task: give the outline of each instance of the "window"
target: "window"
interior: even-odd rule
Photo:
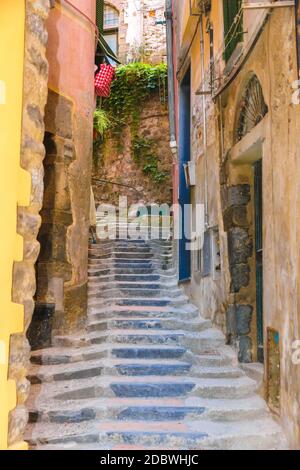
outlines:
[[[118,54],[118,37],[119,19],[119,15],[118,11],[114,8],[108,5],[104,5],[103,26],[103,36],[106,42],[110,48],[117,57]],[[110,60],[113,66],[115,63],[111,60]]]
[[[100,34],[100,39],[96,55],[96,63],[98,66],[105,60],[109,61],[113,65],[117,65],[118,47],[119,14],[118,10],[113,7],[109,5],[105,4],[103,0],[96,0],[96,20],[97,24]]]
[[[224,54],[224,58],[226,62],[229,60],[232,55],[238,44],[243,41],[243,24],[241,7],[242,5],[242,0],[223,0],[224,24],[225,48]]]
[[[108,5],[104,5],[104,30],[110,29],[113,28],[118,28],[119,26],[119,16],[118,11],[114,8]]]

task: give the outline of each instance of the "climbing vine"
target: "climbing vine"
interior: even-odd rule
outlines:
[[[144,63],[134,63],[121,66],[116,69],[116,79],[112,85],[110,98],[103,103],[103,108],[108,114],[110,118],[111,130],[117,131],[124,126],[130,124],[133,137],[135,136],[138,130],[143,103],[150,98],[153,93],[159,92],[161,101],[166,102],[167,98],[166,90],[167,76],[167,68],[165,64],[160,64],[155,66]]]
[[[157,156],[154,151],[156,148],[156,144],[154,140],[136,136],[133,140],[132,145],[134,158],[138,165],[142,166],[143,172],[148,175],[151,176],[156,183],[161,183],[165,180],[167,176],[165,172],[159,170],[158,164],[158,160]]]
[[[97,132],[103,121],[105,119],[105,129],[99,136],[100,145],[105,144],[105,139],[114,136],[121,146],[121,136],[123,128],[129,125],[131,130],[132,154],[138,164],[143,167],[143,172],[151,177],[158,183],[163,181],[166,177],[164,173],[158,170],[158,159],[154,152],[155,146],[153,141],[148,141],[138,136],[139,127],[144,103],[157,93],[162,103],[167,103],[167,67],[165,64],[153,65],[139,62],[120,66],[116,70],[116,78],[112,84],[110,98],[102,102],[100,114],[97,107],[94,127]],[[97,153],[99,149],[99,142],[96,141],[95,146]],[[99,127],[99,115],[101,118]]]

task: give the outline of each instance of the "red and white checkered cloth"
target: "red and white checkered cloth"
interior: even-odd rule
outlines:
[[[115,69],[109,64],[101,64],[100,69],[100,71],[96,74],[95,79],[95,86],[96,94],[101,97],[108,98],[110,95],[111,84],[115,77]]]

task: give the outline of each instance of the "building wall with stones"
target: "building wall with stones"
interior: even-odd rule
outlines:
[[[51,10],[46,24],[48,33],[47,56],[49,67],[48,97],[45,110],[45,136],[44,141],[46,152],[44,163],[45,174],[44,179],[45,186],[42,211],[42,225],[38,237],[41,249],[36,269],[37,275],[36,309],[30,332],[30,339],[33,348],[50,345],[55,334],[61,334],[82,328],[85,322],[87,303],[87,260],[89,229],[90,188],[92,153],[92,128],[94,105],[94,94],[93,79],[95,48],[95,1],[77,0],[74,4],[90,21],[69,5],[57,3]],[[37,329],[45,333],[37,336]],[[71,38],[77,38],[73,43]]]
[[[24,404],[28,395],[29,385],[26,376],[30,350],[25,334],[30,323],[34,307],[35,277],[34,265],[39,251],[37,236],[41,221],[39,213],[42,206],[43,188],[44,128],[43,121],[44,111],[47,95],[48,65],[45,55],[47,36],[45,24],[49,8],[49,0],[5,1],[0,5],[0,35],[2,44],[9,44],[8,48],[2,48],[1,63],[5,65],[5,70],[1,71],[0,75],[5,81],[5,95],[1,101],[1,132],[4,138],[1,142],[1,161],[5,162],[5,168],[1,173],[5,179],[1,184],[2,198],[5,203],[5,210],[1,210],[4,222],[1,232],[1,245],[5,252],[5,260],[1,257],[1,268],[5,271],[3,277],[1,271],[0,344],[1,354],[0,365],[0,449],[21,449],[27,448],[22,438],[28,416]],[[5,331],[4,344],[1,333]],[[1,303],[8,301],[6,306]],[[13,75],[9,75],[13,68]],[[5,382],[8,375],[9,381]]]
[[[245,370],[262,381],[262,393],[272,411],[279,416],[293,449],[300,447],[299,406],[300,399],[299,362],[296,349],[300,337],[299,284],[299,222],[298,218],[299,190],[298,139],[300,120],[299,105],[295,105],[295,82],[298,78],[296,47],[295,17],[293,8],[284,8],[244,12],[243,24],[244,42],[238,46],[251,51],[241,66],[237,57],[226,65],[223,59],[223,11],[218,1],[211,1],[211,10],[203,19],[204,43],[204,82],[201,67],[200,32],[197,17],[179,16],[183,9],[188,12],[188,2],[174,0],[174,30],[178,47],[177,62],[178,85],[191,64],[191,157],[196,167],[196,186],[190,189],[193,206],[207,202],[208,214],[207,223],[209,231],[219,233],[220,272],[213,272],[214,256],[210,250],[211,261],[209,274],[203,273],[198,252],[192,254],[192,279],[183,286],[204,315],[211,319],[226,333],[228,343],[235,347],[241,363],[256,363],[258,359],[258,278],[256,258],[256,231],[259,223],[255,217],[255,192],[254,165],[262,159],[262,199],[263,281],[262,288],[264,365],[244,365]],[[266,108],[263,115],[257,117],[257,125],[241,136],[239,125],[245,123],[242,113],[248,102],[249,86],[254,77],[260,85]],[[210,91],[209,69],[210,53],[209,24],[214,28],[214,61],[215,84],[210,95],[200,93]],[[230,81],[223,91],[221,87],[229,76]],[[204,245],[199,255],[203,262],[205,251]],[[204,108],[206,115],[206,135],[204,123]],[[236,73],[230,75],[233,65]],[[195,35],[191,46],[193,31]],[[207,201],[205,191],[207,183]]]
[[[156,24],[156,21],[164,21],[165,0],[110,0],[104,4],[112,6],[118,10],[119,14],[119,58],[122,63],[126,63],[140,60],[153,63],[160,63],[166,61],[166,30],[164,24]]]
[[[0,319],[1,382],[0,387],[0,448],[22,449],[27,447],[22,440],[28,417],[26,402],[30,392],[29,383],[26,378],[31,349],[51,346],[54,334],[79,330],[84,324],[86,312],[87,270],[92,148],[92,129],[94,104],[95,1],[73,0],[73,4],[89,17],[90,21],[72,8],[57,2],[51,9],[49,0],[28,0],[20,2],[10,0],[1,3],[1,18],[11,29],[1,27],[1,41],[12,43],[12,64],[8,56],[1,62],[6,64],[7,74],[1,74],[4,78],[12,68],[12,73],[5,82],[3,103],[6,119],[1,128],[5,135],[14,137],[6,140],[14,145],[13,149],[7,148],[10,172],[3,172],[6,176],[5,184],[9,186],[3,197],[10,222],[7,226],[10,230],[17,230],[16,236],[8,232],[8,240],[5,244],[6,263],[1,263],[5,272],[7,306],[0,309],[6,312],[6,320]],[[2,381],[2,373],[7,376],[8,371],[9,382]],[[5,342],[2,341],[2,332],[5,325]],[[7,204],[7,195],[12,194],[11,201]],[[14,251],[9,250],[12,243]],[[76,44],[71,41],[75,36]],[[13,112],[11,119],[6,118]]]
[[[137,163],[133,157],[131,141],[130,126],[124,128],[120,140],[112,138],[107,141],[105,147],[95,154],[96,163],[93,170],[94,188],[96,203],[118,203],[120,195],[128,196],[128,204],[141,202],[148,204],[152,202],[161,203],[172,203],[172,184],[171,180],[172,162],[172,156],[169,145],[169,134],[168,109],[158,98],[154,97],[144,104],[138,135],[142,138],[153,141],[152,153],[156,155],[158,160],[158,171],[165,173],[167,177],[160,183],[155,182],[152,177],[144,173],[141,165]],[[156,21],[164,20],[165,0],[144,0],[136,1],[112,0],[105,3],[116,8],[120,12],[119,35],[119,59],[123,63],[141,60],[153,64],[157,64],[166,61],[166,30],[165,25],[156,24]],[[99,180],[110,181],[115,184],[99,182]]]
[[[137,203],[147,204],[154,203],[163,203],[172,204],[172,185],[171,176],[172,156],[169,145],[169,130],[168,111],[166,105],[160,102],[159,97],[155,97],[145,104],[140,120],[138,135],[147,141],[153,142],[150,151],[158,162],[158,172],[165,173],[165,178],[160,182],[155,181],[152,176],[143,172],[143,166],[134,157],[132,147],[132,139],[130,125],[124,128],[119,139],[109,138],[95,156],[95,162],[93,170],[93,180],[96,205],[100,203],[110,203],[118,206],[120,196],[127,196],[129,205]]]

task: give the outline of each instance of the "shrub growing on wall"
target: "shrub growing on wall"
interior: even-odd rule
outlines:
[[[105,140],[112,136],[118,139],[120,144],[122,131],[125,126],[130,126],[131,131],[132,149],[132,154],[138,164],[142,165],[144,173],[150,175],[158,184],[164,180],[164,174],[159,171],[157,158],[154,153],[143,152],[136,148],[140,146],[141,140],[138,134],[143,104],[153,96],[159,96],[161,102],[167,104],[167,66],[164,64],[154,65],[143,63],[131,63],[131,64],[119,66],[116,70],[116,78],[112,85],[110,98],[102,101],[101,106],[96,110],[95,118],[99,116],[99,109],[101,107],[101,124],[104,119],[108,124],[95,142],[95,149],[97,153],[99,149],[99,144],[105,146]],[[95,130],[99,131],[97,124],[99,124],[99,120],[95,119]],[[144,138],[142,147],[148,148],[147,142]]]

